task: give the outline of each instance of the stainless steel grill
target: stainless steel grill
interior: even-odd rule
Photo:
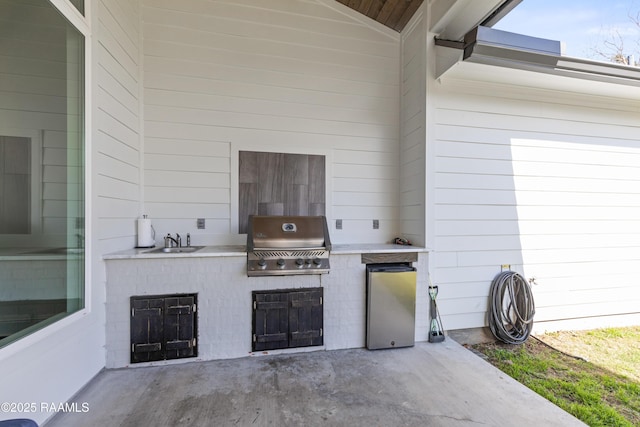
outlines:
[[[249,219],[249,223],[247,239],[247,276],[287,275],[316,274],[326,274],[330,271],[329,258],[331,245],[325,216],[261,216],[251,215]]]

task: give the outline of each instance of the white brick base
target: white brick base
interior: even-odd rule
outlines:
[[[322,286],[324,290],[324,349],[356,348],[365,346],[366,309],[365,265],[361,263],[361,254],[331,254],[331,274],[325,275],[258,277],[246,277],[246,257],[235,256],[146,259],[117,259],[107,260],[106,361],[107,368],[130,366],[129,306],[131,296],[188,293],[198,293],[198,357],[190,360],[207,360],[243,357],[251,354],[252,320],[251,292],[255,290],[265,290],[316,287]],[[419,261],[413,265],[418,269],[416,315],[416,341],[426,341],[428,336],[428,253],[419,253]]]

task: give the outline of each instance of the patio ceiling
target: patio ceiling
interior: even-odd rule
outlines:
[[[398,32],[401,32],[424,0],[336,0],[339,2],[373,19]]]

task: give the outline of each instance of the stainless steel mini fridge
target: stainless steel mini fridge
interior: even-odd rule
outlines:
[[[367,317],[366,344],[368,349],[380,349],[413,346],[415,341],[415,314],[416,292],[416,269],[407,264],[372,264],[367,266]]]

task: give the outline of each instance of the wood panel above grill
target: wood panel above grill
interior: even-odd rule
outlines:
[[[336,0],[339,2],[396,31],[401,32],[424,0]]]
[[[325,214],[325,163],[325,157],[320,155],[309,155],[285,153],[257,152],[239,151],[239,233],[247,233],[248,215],[300,215],[305,216],[310,215],[321,216]]]

